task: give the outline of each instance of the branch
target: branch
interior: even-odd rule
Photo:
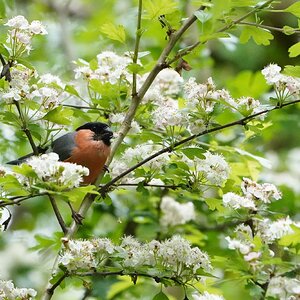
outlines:
[[[270,0],[255,8],[239,18],[233,21],[227,25],[219,29],[217,32],[223,32],[242,22],[242,21],[258,11],[269,5],[276,0]],[[167,62],[169,65],[188,54],[192,51],[198,46],[205,42],[198,41],[193,44],[187,47],[183,50],[178,52],[174,57]]]
[[[44,300],[48,300],[51,299],[52,296],[55,290],[64,280],[64,279],[68,277],[69,275],[68,273],[64,273],[50,288],[47,288],[46,292],[42,299]]]
[[[10,198],[7,200],[1,200],[0,203],[0,207],[3,207],[13,205],[18,205],[22,202],[24,201],[35,197],[47,195],[47,193],[40,193],[40,194],[24,196],[20,197],[14,197]]]
[[[253,119],[259,116],[281,108],[298,103],[300,103],[300,99],[282,104],[281,106],[277,106],[254,114],[243,118],[239,120],[225,124],[220,126],[205,130],[197,134],[192,135],[173,144],[173,145],[166,147],[146,158],[142,161],[133,166],[122,173],[100,188],[99,191],[103,196],[107,192],[109,188],[122,178],[124,177],[139,167],[150,161],[155,158],[163,154],[168,152],[172,152],[175,148],[179,146],[189,142],[201,136],[205,135],[238,125],[244,126],[248,122]]]
[[[66,234],[68,230],[67,229],[66,225],[59,210],[55,200],[53,196],[50,194],[48,194],[49,199],[51,203],[53,209],[59,224],[60,225],[62,230],[64,234]]]
[[[33,138],[30,131],[27,127],[27,124],[24,116],[19,103],[18,101],[14,100],[13,102],[15,105],[18,111],[20,119],[22,123],[22,129],[23,131],[26,135],[32,148],[34,155],[39,155],[39,152],[37,147],[34,142]]]
[[[97,110],[109,113],[111,111],[106,109],[95,107],[85,106],[81,106],[69,104],[62,104],[63,107],[69,107],[77,109],[95,110]]]
[[[285,32],[283,28],[280,28],[266,25],[260,24],[249,22],[239,22],[239,25],[246,25],[250,26],[259,27],[265,29],[267,29],[271,31],[278,31],[283,33]],[[291,28],[291,32],[296,33],[300,33],[300,30],[293,28]]]
[[[138,59],[139,46],[141,37],[142,36],[141,27],[142,6],[142,0],[139,0],[138,7],[138,15],[136,33],[135,46],[134,50],[133,63],[136,64]],[[132,85],[132,95],[133,97],[136,96],[137,92],[137,73],[135,72],[133,72]]]

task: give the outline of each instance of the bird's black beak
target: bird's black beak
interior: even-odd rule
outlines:
[[[112,145],[111,144],[111,139],[113,138],[113,134],[112,130],[108,127],[106,128],[100,133],[95,136],[96,140],[101,140],[108,146]]]

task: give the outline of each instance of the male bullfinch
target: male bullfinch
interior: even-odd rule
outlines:
[[[99,122],[89,122],[77,128],[76,131],[68,133],[53,141],[51,147],[48,151],[58,153],[60,161],[75,163],[87,167],[89,170],[89,175],[84,177],[83,184],[93,184],[104,167],[107,159],[110,153],[111,138],[113,137],[113,133],[107,124]],[[28,158],[34,154],[30,154],[13,161],[7,163],[15,165],[25,162],[27,158]]]
[[[51,147],[47,152],[56,152],[59,156],[59,160],[61,161],[79,164],[89,169],[89,175],[84,177],[83,184],[93,184],[105,166],[105,163],[110,153],[111,138],[113,137],[113,133],[107,124],[99,122],[89,122],[77,128],[76,131],[65,134],[52,142]],[[82,216],[75,212],[69,201],[68,204],[72,212],[72,216],[77,223],[81,224]],[[32,155],[32,153],[16,160],[8,162],[8,164],[16,165],[24,162]]]

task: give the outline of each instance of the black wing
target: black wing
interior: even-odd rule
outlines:
[[[64,135],[53,141],[50,151],[53,152],[57,153],[59,156],[60,161],[63,161],[67,159],[71,156],[73,150],[76,146],[75,139],[75,135],[78,133],[76,132],[72,132]]]

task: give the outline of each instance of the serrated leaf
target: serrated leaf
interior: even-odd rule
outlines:
[[[294,232],[291,234],[286,235],[281,238],[278,243],[280,243],[278,244],[284,246],[288,247],[291,246],[295,247],[296,245],[300,244],[300,228],[294,225],[291,225],[292,228]]]
[[[43,118],[44,119],[54,123],[63,125],[67,125],[71,124],[71,118],[73,114],[73,110],[68,108],[64,108],[60,106],[52,110],[47,113]]]
[[[157,294],[153,297],[153,300],[169,300],[169,298],[162,292],[161,292]]]
[[[251,26],[248,26],[243,29],[243,30],[240,37],[240,42],[242,43],[246,43],[252,38],[257,45],[264,45],[266,46],[270,44],[270,39],[271,41],[274,37],[270,32],[264,29]]]
[[[112,23],[105,23],[107,24],[103,24],[100,28],[100,31],[106,35],[110,39],[118,41],[122,43],[125,43],[126,38],[125,29],[123,25],[116,25]]]
[[[299,55],[300,55],[300,42],[299,42],[295,44],[288,49],[289,53],[289,57],[295,57]]]
[[[300,1],[296,2],[291,5],[287,8],[282,11],[288,12],[294,15],[298,18],[300,18],[300,2],[298,2]]]
[[[300,66],[296,66],[289,65],[285,66],[284,70],[284,74],[295,77],[300,77]]]
[[[177,151],[179,151],[183,153],[190,159],[194,159],[194,157],[197,157],[201,159],[204,159],[205,157],[203,153],[205,152],[205,150],[201,148],[191,147],[187,148],[184,148]]]
[[[177,4],[175,1],[171,0],[145,0],[143,4],[146,14],[143,18],[149,19],[153,19],[159,17],[160,15],[164,15],[172,13],[177,9]]]
[[[207,12],[206,12],[202,10],[198,10],[194,12],[194,14],[201,23],[203,24],[209,20],[210,18],[211,20],[212,14]]]

